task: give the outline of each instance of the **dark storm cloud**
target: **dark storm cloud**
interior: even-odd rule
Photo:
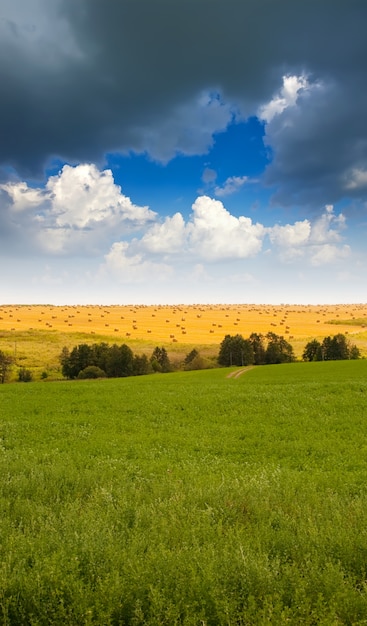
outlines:
[[[1,86],[0,111],[0,162],[12,166],[23,175],[40,175],[46,162],[55,155],[74,163],[83,160],[100,162],[105,151],[124,150],[150,151],[150,136],[162,128],[176,138],[167,145],[190,153],[190,148],[180,142],[180,127],[185,121],[176,111],[184,102],[187,107],[205,90],[219,90],[224,102],[232,103],[244,116],[256,113],[259,106],[270,100],[287,73],[307,74],[311,83],[321,82],[326,90],[300,97],[298,107],[279,116],[268,125],[267,139],[274,151],[274,162],[267,175],[269,183],[279,188],[278,199],[285,203],[313,181],[318,201],[329,193],[338,197],[346,185],[346,172],[367,168],[366,155],[367,129],[365,119],[367,84],[366,77],[367,39],[365,35],[367,8],[366,0],[115,0],[4,0],[0,15],[0,68]],[[297,124],[295,133],[284,122],[285,114]],[[167,158],[167,149],[162,146],[162,159]],[[155,147],[154,157],[160,158],[159,148]],[[358,194],[358,184],[352,193]]]
[[[367,187],[367,121],[365,113],[367,109],[367,90],[364,86],[365,79],[364,72],[354,68],[352,77],[347,77],[341,82],[317,86],[300,95],[297,106],[289,108],[282,114],[276,117],[267,125],[265,139],[274,151],[274,160],[268,168],[264,178],[266,183],[278,188],[272,201],[285,205],[304,204],[317,207],[321,203],[337,202],[342,196],[347,196],[362,199],[366,197]]]

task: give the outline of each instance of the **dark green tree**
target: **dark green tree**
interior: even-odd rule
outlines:
[[[108,377],[125,377],[133,375],[133,362],[134,356],[132,350],[125,344],[119,346],[115,344],[109,349],[106,367],[106,372]]]
[[[1,350],[0,351],[0,381],[1,383],[5,383],[9,375],[11,368],[13,364],[13,359],[12,357]]]
[[[321,345],[316,339],[309,342],[305,347],[303,354],[303,360],[308,361],[335,360],[339,360],[356,359],[360,358],[360,352],[356,345],[350,343],[343,334],[340,333],[332,337],[332,336],[325,337]]]
[[[323,355],[324,360],[344,360],[349,359],[349,347],[346,338],[343,334],[340,333],[332,337],[330,336],[324,338],[322,345],[322,349]]]
[[[77,378],[79,372],[87,367],[87,366],[92,364],[92,348],[87,344],[81,344],[76,346],[69,352],[67,348],[63,348],[60,356],[60,360],[62,367],[62,373],[66,378],[73,379]]]
[[[146,355],[144,354],[142,355],[135,355],[133,359],[133,374],[134,376],[145,375],[151,372],[152,370],[150,363]]]
[[[321,344],[318,340],[314,339],[306,344],[302,357],[304,361],[318,361],[322,360],[322,348]]]
[[[268,344],[266,350],[265,356],[265,360],[267,364],[272,364],[289,363],[294,361],[295,359],[293,348],[290,343],[285,340],[284,337],[271,332],[267,333]]]
[[[159,347],[157,346],[154,350],[150,359],[151,364],[154,371],[159,371],[165,373],[172,371],[172,367],[166,350],[164,347]]]
[[[349,346],[346,338],[344,334],[340,333],[333,337],[332,342],[332,352],[334,360],[344,360],[349,359]]]
[[[266,351],[264,343],[264,338],[262,334],[252,333],[249,338],[252,345],[254,356],[254,361],[253,361],[255,365],[261,365],[265,363],[265,353]]]
[[[323,340],[321,347],[322,355],[322,360],[328,360],[332,358],[333,351],[332,348],[332,337],[330,336],[326,336]]]
[[[184,363],[184,367],[188,366],[199,354],[198,350],[194,349],[193,349],[185,356]]]
[[[360,358],[360,351],[357,346],[353,344],[354,345],[350,345],[350,354],[349,358],[352,360],[355,360]]]
[[[91,347],[91,365],[94,365],[100,368],[106,372],[107,368],[107,364],[109,355],[110,347],[106,342],[102,342],[97,344],[93,344]]]
[[[70,357],[70,350],[65,346],[64,346],[60,354],[59,358],[61,366],[61,370],[64,377],[69,378],[71,378],[70,373],[70,365],[69,361]]]
[[[254,353],[251,341],[249,339],[245,340],[242,335],[238,334],[234,336],[228,335],[227,334],[221,343],[218,358],[218,363],[226,367],[234,365],[238,366],[251,365],[254,361]]]

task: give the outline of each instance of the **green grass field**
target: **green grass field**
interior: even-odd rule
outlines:
[[[0,552],[0,624],[5,625],[177,625],[194,626],[243,625],[367,625],[367,360],[339,362],[301,363],[253,368],[238,378],[227,378],[225,369],[95,381],[33,383],[0,385]]]

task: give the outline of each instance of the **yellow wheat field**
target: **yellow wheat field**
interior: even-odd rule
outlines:
[[[213,305],[101,306],[0,305],[0,331],[6,331],[7,336],[30,330],[55,331],[69,334],[82,333],[90,336],[91,342],[94,335],[110,337],[117,342],[126,342],[137,340],[147,341],[166,345],[175,344],[205,345],[214,344],[219,345],[225,335],[239,333],[246,337],[253,332],[264,333],[271,331],[283,336],[292,343],[298,353],[310,338],[321,338],[341,332],[349,335],[365,354],[367,346],[367,331],[362,319],[367,317],[367,304],[341,305],[317,305],[313,306],[291,305],[219,305]],[[336,320],[342,322],[337,325],[331,322]]]

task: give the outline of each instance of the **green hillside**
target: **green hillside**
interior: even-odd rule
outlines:
[[[367,613],[366,574],[367,551],[367,361],[304,363],[256,367],[229,379],[227,369],[91,381],[0,385],[0,536],[0,623],[6,625],[173,625],[364,624]]]

